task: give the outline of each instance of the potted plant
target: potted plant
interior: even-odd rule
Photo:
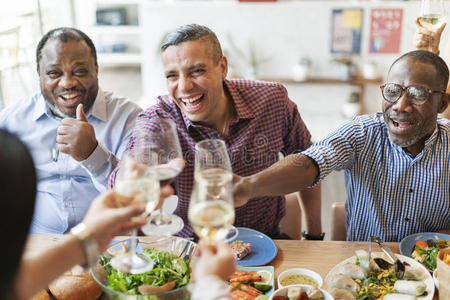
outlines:
[[[360,113],[360,102],[359,104],[360,98],[360,92],[358,91],[353,91],[350,95],[347,101],[343,104],[341,114],[346,118],[352,118]]]
[[[343,56],[341,57],[337,57],[332,59],[332,61],[335,65],[337,69],[337,76],[342,80],[348,80],[354,77],[356,68],[355,64],[353,62],[352,58],[349,56]]]
[[[308,57],[302,56],[304,57],[301,57],[297,64],[293,66],[293,76],[294,80],[301,81],[303,81],[309,78],[310,76],[311,71],[312,63],[311,59]]]

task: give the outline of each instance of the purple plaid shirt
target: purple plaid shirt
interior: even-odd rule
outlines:
[[[140,114],[136,121],[136,128],[143,128],[154,131],[159,118],[172,118],[176,123],[180,142],[186,166],[173,182],[174,189],[179,198],[178,205],[174,213],[183,219],[185,225],[179,235],[185,237],[193,235],[193,230],[189,224],[187,215],[190,197],[193,185],[194,174],[195,144],[201,140],[214,138],[224,140],[231,160],[233,172],[241,176],[249,176],[267,168],[278,160],[280,151],[285,155],[305,150],[311,145],[310,134],[302,120],[295,104],[288,97],[286,89],[279,83],[236,79],[224,81],[224,86],[232,97],[237,116],[231,119],[228,136],[224,138],[218,131],[190,121],[180,110],[168,95],[158,97],[158,103],[150,107]],[[277,227],[280,220],[285,215],[285,197],[263,197],[250,200],[247,204],[236,209],[235,226],[252,228],[264,233],[269,233]],[[116,170],[111,174],[108,184],[110,188],[114,185]],[[127,150],[134,148],[134,133],[129,142]]]

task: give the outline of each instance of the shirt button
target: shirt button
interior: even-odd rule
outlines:
[[[407,217],[405,217],[404,220],[405,222],[409,222],[411,220]]]
[[[409,193],[413,193],[413,189],[411,187],[409,190]]]

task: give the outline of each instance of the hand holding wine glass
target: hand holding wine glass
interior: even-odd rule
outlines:
[[[147,215],[155,209],[159,205],[160,195],[160,188],[159,181],[152,172],[152,168],[156,163],[156,159],[153,153],[150,151],[146,142],[146,133],[143,131],[138,131],[136,137],[134,150],[129,152],[124,155],[121,161],[119,170],[116,177],[114,192],[118,206],[127,206],[131,204],[145,204]],[[123,255],[115,257],[111,260],[112,267],[123,272],[134,274],[144,273],[152,269],[155,264],[148,258],[137,254],[135,250],[137,229],[132,231],[130,251]]]
[[[439,53],[439,47],[440,37],[442,32],[445,27],[445,12],[444,7],[443,0],[422,0],[420,16],[417,18],[416,23],[419,27],[419,28],[415,35],[415,42],[416,48],[431,51],[435,53]]]

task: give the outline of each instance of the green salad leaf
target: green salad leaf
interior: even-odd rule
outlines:
[[[101,256],[100,261],[107,273],[108,287],[115,290],[128,294],[133,295],[139,294],[138,287],[144,284],[160,286],[172,281],[176,282],[176,288],[177,288],[187,285],[190,281],[190,276],[191,270],[189,265],[189,261],[185,261],[179,257],[169,252],[153,249],[145,249],[141,254],[151,258],[155,264],[153,269],[143,274],[130,274],[122,272],[116,270],[110,265],[111,255],[105,254]]]

